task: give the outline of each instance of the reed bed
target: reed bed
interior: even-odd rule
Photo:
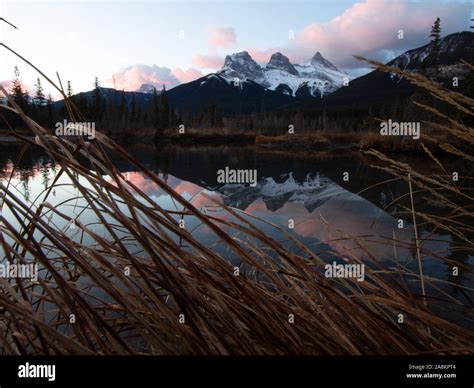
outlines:
[[[424,287],[438,289],[440,281],[410,270],[401,264],[388,268],[366,248],[371,236],[344,236],[362,250],[371,261],[363,282],[348,278],[325,278],[324,259],[284,230],[270,224],[282,238],[272,238],[256,225],[265,221],[219,203],[201,209],[179,195],[156,174],[102,133],[97,132],[95,140],[75,142],[55,136],[25,115],[4,89],[0,88],[10,101],[10,107],[1,106],[21,116],[35,137],[34,143],[25,138],[25,149],[30,146],[40,147],[59,167],[55,178],[38,200],[30,202],[21,197],[11,183],[14,172],[1,185],[0,241],[5,263],[38,263],[40,270],[38,281],[0,278],[0,348],[2,354],[140,354],[303,355],[420,354],[473,354],[474,332],[435,313],[432,306],[447,310],[463,308],[467,315],[472,313],[472,302],[463,303],[449,295],[435,298],[419,290],[420,279]],[[420,192],[450,209],[451,215],[442,219],[406,208],[416,219],[457,234],[472,254],[473,206],[461,206],[443,193],[452,191],[460,201],[473,199],[447,178],[435,180],[418,173],[410,167],[373,150],[367,153],[387,163],[386,169],[401,179],[410,179],[417,196]],[[109,156],[112,152],[119,155],[177,204],[177,210],[164,209],[111,163]],[[207,245],[179,224],[183,220],[197,222],[219,241],[221,250]],[[68,184],[76,193],[63,203],[53,205],[52,193],[64,185],[60,178],[67,178]],[[445,129],[472,141],[472,130],[454,124]],[[81,121],[83,117],[66,97],[70,121]],[[447,98],[454,104],[468,103],[471,114],[473,102],[451,94]],[[440,86],[421,80],[434,94]],[[79,212],[74,220],[67,211],[72,205]],[[349,251],[345,254],[355,263],[363,262]],[[459,284],[460,291],[467,295],[472,291]],[[461,152],[446,144],[445,148],[456,154]],[[403,324],[398,321],[400,313],[404,316]]]

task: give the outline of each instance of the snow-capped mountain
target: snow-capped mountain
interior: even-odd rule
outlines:
[[[299,75],[298,71],[295,68],[291,63],[287,57],[282,54],[278,52],[271,56],[270,60],[266,67],[267,70],[279,70],[284,71],[293,75]]]
[[[259,64],[253,60],[253,58],[245,51],[237,53],[230,55],[226,55],[222,70],[216,73],[226,78],[237,79],[242,83],[248,79],[258,83],[262,82],[264,78],[263,70]]]
[[[212,73],[193,81],[179,85],[167,91],[169,103],[179,110],[190,112],[197,112],[201,109],[205,109],[210,103],[215,103],[220,113],[249,113],[274,110],[283,106],[291,104],[297,100],[294,97],[276,92],[268,89],[258,83],[248,79],[235,83],[234,78],[226,77]]]
[[[47,106],[49,102],[47,98],[40,99],[28,95],[27,100],[28,103],[32,105],[41,106]],[[1,96],[0,99],[0,104],[3,105],[8,105],[8,98],[6,97]]]
[[[156,89],[157,94],[161,93],[160,92],[160,89],[156,86],[151,84],[145,83],[144,83],[135,91],[141,93],[146,93],[153,94]]]
[[[407,71],[418,72],[424,72],[429,78],[441,81],[457,76],[459,78],[463,78],[468,71],[467,66],[460,62],[460,59],[470,60],[469,56],[474,46],[474,34],[471,32],[459,32],[447,36],[441,39],[438,54],[434,53],[433,45],[429,44],[416,49],[408,50],[387,64],[391,66],[395,66]]]
[[[297,97],[322,97],[336,90],[352,79],[349,75],[341,71],[335,66],[323,57],[321,53],[317,52],[307,63],[301,64],[292,64],[286,56],[279,52],[273,54],[265,67],[261,67],[250,55],[248,52],[245,51],[226,56],[223,67],[217,74],[231,81],[240,82],[244,82],[250,80],[259,84],[268,89],[292,96]]]
[[[151,101],[153,96],[149,93],[145,93],[126,91],[117,90],[112,88],[107,88],[101,87],[100,90],[101,97],[103,98],[107,106],[119,107],[123,100],[125,101],[126,107],[130,110],[133,102],[135,102],[138,107],[144,108],[148,107]],[[76,94],[76,98],[84,98],[85,101],[89,102],[93,101],[94,95],[94,91],[92,90],[87,92],[83,92]],[[58,111],[64,107],[64,100],[60,100],[53,103],[54,107]]]
[[[433,46],[429,44],[407,51],[388,62],[388,66],[398,67],[403,70],[418,73],[422,73],[429,78],[438,82],[452,82],[452,77],[457,76],[461,81],[468,72],[468,67],[460,61],[463,60],[470,63],[474,46],[474,33],[466,31],[451,34],[441,39],[439,53],[433,53]],[[352,106],[356,100],[360,104],[370,104],[391,103],[396,98],[404,99],[410,97],[415,90],[415,85],[397,75],[375,70],[350,82],[348,87],[341,88],[323,100],[312,102],[307,105],[307,109],[315,109],[316,104],[320,107],[340,106]]]
[[[311,213],[314,209],[323,204],[328,200],[333,197],[344,192],[344,189],[326,177],[318,174],[308,174],[302,182],[297,181],[291,172],[280,177],[280,182],[275,181],[274,177],[267,177],[260,180],[255,187],[241,184],[227,184],[214,190],[223,195],[224,202],[229,206],[241,209],[245,209],[257,199],[262,199],[269,210],[274,211],[279,209],[289,202],[295,202],[300,203]]]

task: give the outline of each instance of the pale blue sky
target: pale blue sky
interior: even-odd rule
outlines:
[[[20,30],[14,30],[3,23],[0,24],[0,41],[10,46],[29,59],[51,76],[58,70],[64,82],[70,79],[75,91],[89,90],[96,74],[104,86],[112,86],[112,73],[124,84],[124,78],[136,76],[137,71],[124,73],[119,70],[139,64],[186,70],[193,69],[205,74],[214,69],[199,66],[193,58],[198,55],[223,58],[226,54],[248,49],[263,51],[276,48],[294,58],[309,59],[310,54],[319,51],[337,65],[351,72],[358,72],[346,65],[343,54],[350,58],[354,44],[350,44],[332,52],[325,44],[335,46],[325,38],[314,37],[314,33],[300,34],[309,26],[313,26],[315,30],[342,15],[359,1],[346,0],[277,2],[269,1],[186,2],[182,1],[164,2],[153,1],[139,2],[112,1],[102,2],[90,1],[76,2],[4,1],[0,5],[0,15],[18,26]],[[424,1],[422,6],[429,10],[438,7],[433,16],[445,11],[450,14],[446,33],[466,29],[468,18],[456,21],[460,13],[465,15],[472,2],[458,1]],[[18,63],[26,86],[34,84],[35,74],[12,55],[0,48],[0,81],[11,79],[14,65]],[[236,36],[235,42],[229,43],[229,47],[218,47],[210,45],[208,39],[209,31],[215,28],[232,28]],[[370,12],[381,13],[377,2],[390,2],[390,0],[363,0],[359,3],[369,2],[359,12],[356,7],[344,18],[352,22],[365,13],[369,16],[364,28],[371,29],[371,19],[376,17]],[[414,30],[401,47],[399,42],[393,41],[393,47],[384,47],[392,56],[413,44],[425,43],[425,33]],[[367,46],[367,51],[371,53],[382,52],[372,44]],[[297,37],[296,43],[289,40],[289,30],[294,30]],[[400,20],[404,20],[403,13],[411,13],[406,6],[400,13]],[[337,18],[332,28],[346,25],[342,20],[338,25]],[[321,35],[332,33],[328,26]],[[180,39],[180,30],[184,30],[184,39]],[[391,0],[392,5],[405,0]],[[365,49],[361,46],[358,53]],[[396,29],[396,23],[390,29]]]

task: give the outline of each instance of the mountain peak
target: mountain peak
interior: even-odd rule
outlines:
[[[158,91],[158,87],[155,86],[155,85],[148,83],[144,83],[135,91],[142,93],[144,93],[153,94],[156,88],[157,93],[159,93]]]
[[[233,77],[242,78],[246,78],[254,80],[262,75],[262,69],[258,63],[253,60],[253,59],[247,51],[243,51],[241,52],[235,53],[226,56],[222,70],[229,76]]]
[[[225,56],[224,67],[215,74],[222,77],[229,82],[237,80],[244,81],[252,81],[270,90],[276,91],[291,96],[297,96],[303,98],[316,97],[320,98],[342,86],[343,80],[347,75],[341,72],[318,52],[314,56],[309,63],[301,65],[291,63],[288,57],[279,52],[275,52],[271,57],[268,63],[263,68],[256,62],[255,62],[247,51],[244,51]]]
[[[474,32],[462,31],[445,36],[441,38],[439,51],[436,55],[433,51],[433,45],[429,43],[417,48],[409,50],[390,61],[387,65],[396,66],[404,70],[418,72],[424,71],[428,76],[435,80],[441,80],[443,77],[447,79],[453,76],[455,71],[456,76],[462,76],[468,71],[467,67],[458,62],[460,59],[469,60],[470,56],[465,54],[471,52],[474,48]],[[445,67],[442,72],[439,68],[440,66]]]
[[[323,66],[330,69],[337,71],[339,71],[336,66],[335,66],[330,62],[322,56],[322,55],[318,50],[315,55],[311,58],[310,63],[314,66]]]
[[[223,67],[232,67],[232,65],[237,64],[238,64],[242,65],[248,63],[250,64],[255,63],[258,67],[258,65],[253,59],[247,51],[244,51],[240,52],[234,53],[230,55],[226,55]]]
[[[279,52],[275,52],[271,57],[270,60],[266,66],[266,69],[275,69],[282,70],[294,75],[298,75],[298,71],[295,68],[291,63],[287,57]]]

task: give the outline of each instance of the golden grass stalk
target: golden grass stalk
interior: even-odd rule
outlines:
[[[99,131],[94,141],[75,143],[53,135],[26,115],[0,85],[12,106],[7,108],[19,115],[35,137],[34,143],[25,138],[25,148],[35,145],[52,158],[59,169],[54,181],[37,201],[31,203],[20,197],[10,184],[1,183],[0,243],[4,261],[39,264],[41,272],[37,283],[22,279],[0,279],[0,349],[3,354],[310,354],[411,354],[428,353],[471,354],[474,332],[431,311],[424,303],[427,299],[448,311],[461,302],[445,296],[418,295],[406,283],[419,280],[436,289],[440,281],[413,272],[400,265],[394,270],[388,270],[368,248],[371,236],[341,236],[340,241],[353,241],[369,259],[364,283],[353,279],[331,279],[324,276],[324,259],[280,228],[270,224],[286,243],[279,242],[257,227],[252,216],[220,204],[214,206],[223,214],[218,216],[198,208],[177,193],[153,172]],[[108,156],[112,152],[118,155],[182,208],[179,213],[164,209],[116,168]],[[200,223],[217,242],[215,246],[209,246],[178,225],[180,217]],[[444,197],[436,191],[441,188],[465,199],[470,197],[448,183],[441,183],[413,172],[412,177],[416,185],[438,185],[424,192]],[[53,206],[52,191],[65,187],[58,179],[65,176],[77,194]],[[78,199],[80,212],[75,218],[76,234],[62,226],[71,223],[70,208]],[[406,166],[397,163],[389,168],[401,176]],[[407,317],[402,325],[396,321],[400,313]],[[448,226],[464,234],[456,223],[450,222]],[[464,208],[461,215],[471,217],[472,210]],[[347,254],[357,263],[362,261],[348,250]],[[458,289],[466,293],[472,291],[459,284]],[[69,106],[72,121],[77,113]],[[471,313],[473,306],[461,306]]]

